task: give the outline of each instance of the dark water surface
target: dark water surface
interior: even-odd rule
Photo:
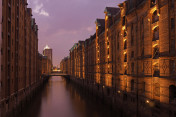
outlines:
[[[52,77],[41,92],[37,94],[37,95],[34,99],[23,111],[24,112],[17,116],[20,117],[119,117],[115,114],[116,113],[111,111],[110,107],[108,107],[92,99],[92,98],[83,94],[86,94],[82,91],[78,90],[73,84],[68,82],[63,78],[59,76],[55,77]]]

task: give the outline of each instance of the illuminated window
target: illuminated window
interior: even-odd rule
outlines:
[[[154,23],[158,21],[159,21],[159,17],[157,13],[157,9],[153,14],[152,19],[152,23]]]
[[[153,52],[153,59],[158,59],[160,54],[159,51],[159,47],[157,46],[155,46]]]
[[[156,27],[153,32],[153,41],[159,40],[159,27]]]

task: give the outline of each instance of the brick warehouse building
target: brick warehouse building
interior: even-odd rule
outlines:
[[[2,21],[2,30],[0,30],[2,44],[1,42],[1,69],[0,90],[1,88],[0,95],[0,109],[1,111],[0,116],[4,117],[5,115],[15,111],[14,110],[18,107],[21,107],[23,103],[22,102],[38,87],[42,80],[41,74],[42,75],[40,67],[42,66],[41,57],[39,57],[38,50],[38,27],[36,23],[34,18],[32,18],[32,9],[28,8],[27,7],[27,0],[2,0],[2,4],[1,2],[0,5],[2,5],[1,9],[2,17],[0,21]]]
[[[105,12],[105,19],[96,19],[96,35],[95,42],[92,42],[92,39],[89,39],[84,42],[85,43],[84,56],[77,56],[82,50],[78,49],[78,44],[74,45],[70,52],[70,69],[67,71],[71,70],[70,75],[74,80],[83,79],[88,83],[90,88],[94,88],[95,92],[99,92],[113,103],[117,103],[121,109],[126,110],[127,106],[129,111],[124,112],[128,115],[134,116],[137,114],[143,116],[172,117],[176,116],[176,110],[175,106],[176,102],[176,82],[175,60],[176,47],[175,49],[176,40],[175,42],[176,27],[175,23],[176,19],[175,15],[176,11],[176,4],[175,0],[126,0],[116,8],[106,7]],[[84,60],[85,75],[85,79],[79,77],[75,74],[80,70],[76,68],[80,64],[78,60]],[[95,49],[87,49],[93,47],[94,45]],[[89,83],[93,82],[94,86]],[[92,64],[94,60],[96,64]],[[92,62],[91,60],[95,58]],[[88,71],[93,70],[95,71]]]

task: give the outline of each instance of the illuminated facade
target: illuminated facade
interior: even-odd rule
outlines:
[[[65,57],[60,63],[60,68],[61,72],[65,74],[69,74],[70,72],[69,73],[70,69],[70,64],[69,60],[70,62],[70,57]]]
[[[176,40],[175,42],[176,27],[175,23],[176,19],[175,15],[176,5],[175,0],[128,0],[120,4],[119,3],[119,8],[106,7],[104,12],[105,14],[105,19],[97,19],[95,23],[96,25],[96,36],[94,40],[88,39],[85,42],[85,56],[84,60],[85,68],[85,79],[89,83],[95,83],[98,87],[98,89],[102,88],[104,93],[102,93],[112,97],[117,97],[120,102],[128,102],[127,104],[133,111],[137,104],[139,107],[139,114],[150,116],[154,115],[158,117],[174,117],[176,98],[176,81],[175,79],[176,73],[175,69],[176,65],[175,61],[176,51]],[[70,65],[76,66],[80,64],[77,57],[78,50],[76,45],[70,52],[71,58]],[[72,72],[77,73],[77,69],[72,67]],[[71,77],[77,78],[77,75],[70,73]],[[145,111],[150,107],[150,111]],[[95,49],[91,49],[91,47],[95,47]]]

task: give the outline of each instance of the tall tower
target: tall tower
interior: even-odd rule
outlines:
[[[52,65],[52,49],[47,45],[46,45],[43,51],[43,55],[48,57],[48,58],[51,62]]]

